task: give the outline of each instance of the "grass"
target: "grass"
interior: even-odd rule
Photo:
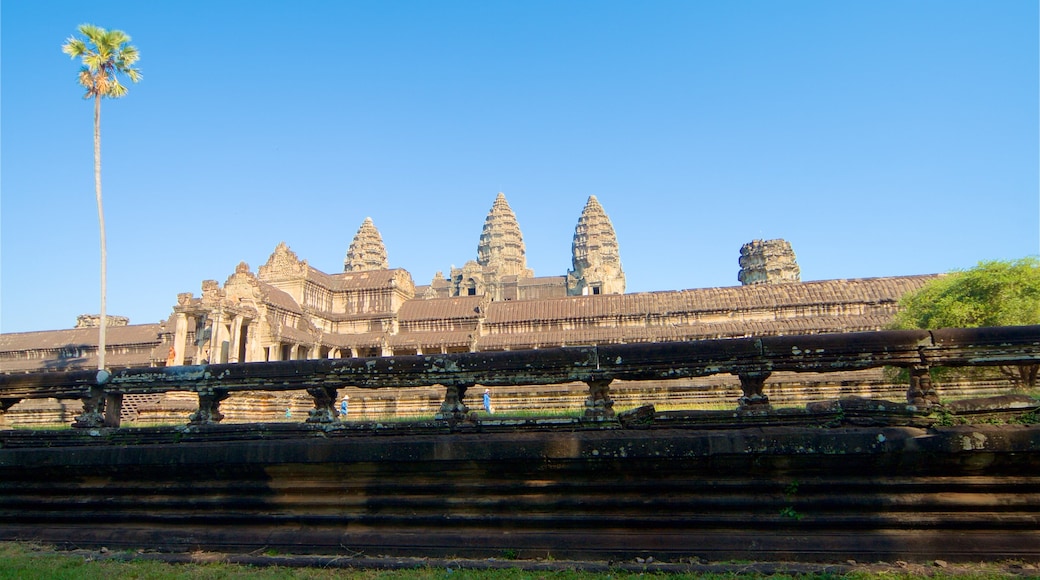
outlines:
[[[831,572],[820,566],[813,570],[804,567],[796,572],[785,573],[779,564],[771,572],[755,571],[752,563],[729,562],[715,567],[710,571],[659,572],[649,567],[643,570],[611,570],[607,572],[587,572],[561,566],[552,569],[542,566],[537,570],[526,570],[519,567],[496,569],[468,569],[453,563],[440,566],[423,565],[407,569],[327,567],[250,566],[217,562],[170,563],[134,557],[134,553],[120,554],[120,559],[98,558],[96,553],[56,552],[50,547],[24,543],[0,543],[0,580],[31,578],[36,579],[64,579],[109,580],[115,578],[132,578],[145,580],[202,579],[234,580],[239,579],[305,579],[404,580],[630,580],[653,578],[662,580],[707,579],[731,580],[768,578],[780,580],[788,578],[865,580],[878,578],[915,580],[925,578],[942,579],[947,578],[972,579],[1011,578],[1023,573],[1022,564],[988,563],[952,566],[948,569],[925,565],[866,565],[846,573]],[[196,560],[204,560],[205,554],[196,554]],[[796,565],[788,565],[793,571]]]

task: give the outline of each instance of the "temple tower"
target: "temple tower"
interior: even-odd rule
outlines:
[[[389,269],[386,249],[379,233],[370,217],[366,217],[356,234],[348,249],[344,263],[344,272],[350,272]]]
[[[504,195],[500,191],[485,221],[478,246],[478,256],[477,263],[500,277],[507,276],[532,277],[534,273],[526,267],[525,247],[519,226],[515,216],[508,204]]]
[[[573,270],[569,271],[567,277],[568,295],[623,294],[625,290],[625,278],[622,268],[616,234],[609,218],[595,196],[589,197],[575,229],[572,245],[572,260]]]
[[[744,285],[800,282],[800,269],[796,262],[796,258],[790,243],[782,239],[772,240],[755,240],[742,246],[740,251],[738,280]]]

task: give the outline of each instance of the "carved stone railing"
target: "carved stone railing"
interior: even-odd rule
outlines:
[[[306,390],[315,401],[306,422],[330,423],[336,420],[336,390],[345,386],[367,389],[444,386],[447,394],[436,418],[450,422],[466,420],[470,412],[464,401],[469,387],[561,384],[580,381],[590,385],[583,418],[592,421],[614,418],[609,386],[613,380],[661,380],[729,374],[739,377],[743,393],[737,404],[743,410],[769,409],[769,401],[762,388],[772,372],[824,373],[892,366],[910,370],[907,404],[922,409],[938,403],[938,396],[930,380],[930,368],[1040,364],[1040,326],[893,331],[571,347],[516,351],[269,362],[94,371],[0,375],[0,413],[24,399],[54,398],[83,400],[84,411],[73,427],[117,427],[122,395],[190,391],[198,393],[199,409],[190,416],[190,424],[207,424],[221,421],[220,404],[231,392]]]

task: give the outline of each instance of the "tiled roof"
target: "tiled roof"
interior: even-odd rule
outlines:
[[[324,275],[329,281],[326,287],[332,290],[344,290],[386,288],[392,286],[401,269],[387,269],[385,270],[373,270],[353,272],[346,272],[329,275]]]
[[[281,339],[304,344],[309,344],[314,342],[315,338],[311,333],[291,326],[281,325],[276,332],[276,336]]]
[[[46,371],[67,371],[97,368],[97,355],[93,352],[83,357],[72,359],[49,359],[45,360],[35,359],[17,359],[0,361],[0,372],[7,373],[37,372]],[[147,353],[134,352],[126,354],[108,352],[106,356],[106,368],[113,369],[131,367],[144,367],[151,366],[153,362]]]
[[[401,323],[425,320],[432,320],[470,318],[476,318],[480,316],[479,309],[483,298],[479,296],[467,296],[463,297],[424,299],[418,298],[406,302],[402,305],[398,314],[398,319]]]
[[[681,325],[651,326],[594,327],[542,332],[502,333],[486,335],[479,338],[478,349],[489,350],[618,343],[695,340],[790,334],[807,334],[833,332],[853,332],[883,329],[890,321],[890,317],[870,315],[866,316],[823,316],[761,321],[735,321]]]
[[[294,313],[298,314],[302,313],[302,309],[292,297],[292,296],[276,287],[264,282],[259,282],[260,287],[265,294],[267,303],[278,308]]]
[[[373,347],[377,347],[381,345],[384,333],[380,332],[367,332],[369,333],[346,334],[324,334],[322,338],[322,343],[328,345],[342,348],[357,347],[369,348]]]
[[[393,348],[407,346],[414,347],[418,346],[423,347],[446,346],[450,347],[461,346],[469,346],[472,341],[473,331],[455,331],[451,332],[411,332],[399,334],[389,337],[389,343]]]
[[[18,351],[34,349],[59,349],[65,346],[74,345],[97,347],[99,333],[97,327],[59,330],[0,334],[0,352]],[[162,324],[148,324],[106,327],[106,346],[157,344],[160,340]]]
[[[919,288],[935,276],[909,276],[903,277],[840,280],[787,284],[768,284],[674,291],[654,292],[614,295],[602,295],[518,301],[493,302],[487,307],[486,322],[491,325],[522,321],[546,321],[614,317],[635,317],[659,314],[670,314],[770,310],[780,307],[858,303],[895,303],[906,292]]]

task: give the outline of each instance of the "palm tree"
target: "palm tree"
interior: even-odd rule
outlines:
[[[89,24],[79,25],[78,30],[85,38],[69,37],[61,49],[72,58],[81,58],[83,64],[78,75],[78,81],[86,90],[85,99],[94,98],[94,164],[95,186],[100,232],[101,266],[100,270],[101,284],[101,307],[99,329],[98,370],[105,370],[106,334],[106,266],[107,258],[105,224],[102,204],[100,138],[100,106],[102,97],[117,98],[124,96],[128,89],[119,82],[119,75],[124,74],[133,82],[138,82],[142,76],[139,70],[132,67],[140,57],[137,49],[129,44],[130,36],[119,30],[108,30]]]

